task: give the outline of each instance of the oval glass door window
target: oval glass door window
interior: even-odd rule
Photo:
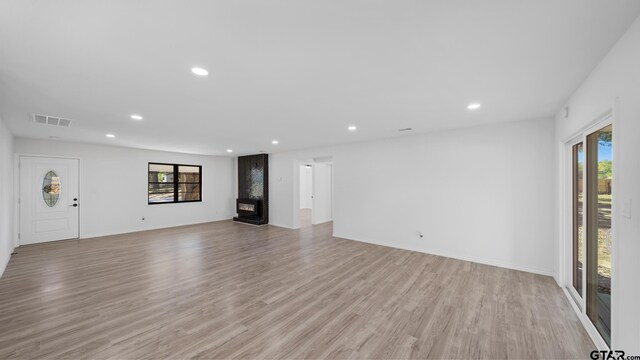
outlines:
[[[59,199],[61,186],[60,185],[60,180],[57,174],[53,171],[50,171],[45,174],[43,181],[43,185],[42,189],[44,201],[46,205],[50,207],[54,207],[57,203]]]

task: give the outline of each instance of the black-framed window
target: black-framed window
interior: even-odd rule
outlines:
[[[150,163],[148,165],[148,204],[178,203],[187,202],[198,202],[202,201],[202,166],[198,165],[171,164],[163,163]]]

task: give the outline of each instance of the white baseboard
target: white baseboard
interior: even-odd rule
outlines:
[[[294,229],[293,227],[285,225],[275,223],[271,223],[271,222],[267,225],[278,227],[289,229]]]
[[[547,276],[554,277],[554,272],[520,265],[492,259],[485,259],[477,257],[471,257],[457,254],[442,252],[428,252],[422,249],[403,246],[399,246],[385,242],[370,240],[359,239],[359,238],[348,235],[334,233],[332,236],[340,238],[383,246],[405,250],[414,251],[427,254],[445,257],[493,266],[514,270],[537,274]]]
[[[311,224],[314,225],[318,225],[323,224],[328,222],[332,222],[334,220],[330,219],[324,219],[326,220],[322,220],[316,223]]]

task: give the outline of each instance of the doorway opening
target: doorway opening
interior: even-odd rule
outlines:
[[[303,228],[331,221],[333,220],[333,163],[332,158],[315,158],[302,160],[301,159],[299,167],[300,180],[299,193],[299,227]]]

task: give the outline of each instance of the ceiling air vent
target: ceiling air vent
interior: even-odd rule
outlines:
[[[69,127],[72,121],[72,120],[61,118],[55,117],[36,114],[34,114],[33,117],[33,121],[36,123],[44,125],[49,125],[61,127]]]
[[[62,117],[59,121],[58,126],[65,127],[69,127],[71,122],[71,120],[67,119],[62,119]]]
[[[34,122],[41,124],[47,124],[47,118],[46,116],[38,115],[34,115]]]

